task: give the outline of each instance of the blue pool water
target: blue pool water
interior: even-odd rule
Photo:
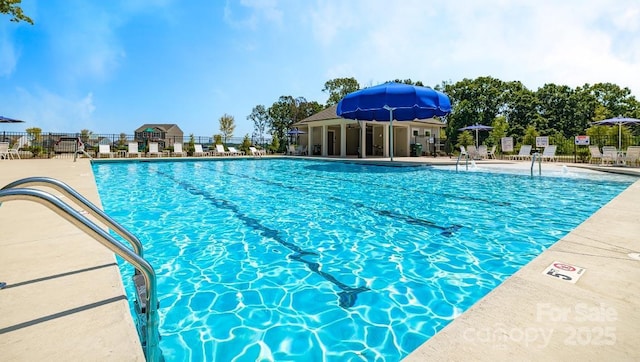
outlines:
[[[565,173],[551,177],[531,177],[527,174],[456,172],[428,167],[392,167],[334,162],[282,159],[159,162],[97,163],[92,164],[104,210],[142,240],[146,257],[158,274],[161,347],[167,361],[207,360],[230,361],[398,361],[410,353],[465,310],[635,181],[629,177],[584,176]],[[133,296],[130,267],[120,266],[128,295]]]

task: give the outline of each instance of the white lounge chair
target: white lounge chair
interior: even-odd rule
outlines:
[[[19,160],[20,158],[19,150],[20,146],[18,143],[15,143],[14,146],[8,149],[8,153],[10,158],[14,159],[17,157]]]
[[[532,145],[522,145],[517,155],[509,155],[508,158],[512,160],[524,160],[531,159],[531,155],[530,154],[532,147]]]
[[[602,149],[602,164],[606,163],[615,164],[617,160],[618,156],[618,152],[616,147],[610,146],[603,146]]]
[[[488,151],[487,152],[487,158],[490,159],[495,159],[495,155],[496,145],[493,145],[491,149]]]
[[[203,149],[203,148],[202,144],[195,144],[194,147],[194,151],[193,156],[198,157],[206,156],[210,156],[211,155],[209,152],[205,152]]]
[[[557,161],[555,154],[556,153],[557,145],[548,145],[548,146],[544,148],[543,152],[540,156],[543,161],[547,160],[550,161]]]
[[[158,144],[157,142],[150,142],[149,145],[149,152],[147,153],[149,157],[151,157],[155,155],[157,157],[162,157],[162,152],[159,151]]]
[[[137,142],[129,142],[128,144],[128,148],[127,157],[133,157],[134,155],[137,157],[141,157],[142,155],[139,151]]]
[[[10,159],[9,151],[9,143],[7,142],[0,142],[0,159]]]
[[[115,153],[111,151],[110,146],[111,145],[105,144],[100,144],[97,156],[99,158],[105,157],[112,158],[114,157]]]
[[[640,165],[640,146],[629,146],[626,151],[625,158],[625,162],[627,166],[632,166],[630,165],[636,166]]]
[[[596,161],[600,164],[602,164],[603,160],[603,155],[597,145],[591,145],[590,147],[589,145],[590,157],[590,163],[595,163]]]
[[[263,150],[259,150],[252,146],[249,148],[251,152],[254,157],[261,157],[266,154]]]
[[[231,155],[235,155],[240,156],[245,154],[244,151],[239,151],[234,147],[228,147],[228,150]]]
[[[220,144],[216,144],[216,149],[214,153],[215,156],[226,156],[230,155],[230,153],[224,149],[224,145]]]
[[[170,154],[174,157],[183,157],[187,156],[187,152],[183,151],[182,144],[180,143],[174,143],[174,151]]]
[[[488,150],[486,145],[479,145],[477,149],[477,158],[480,159],[484,159],[488,158]]]

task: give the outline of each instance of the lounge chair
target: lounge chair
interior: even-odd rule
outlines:
[[[626,151],[625,157],[624,159],[627,166],[631,165],[636,166],[640,165],[640,146],[629,146]]]
[[[150,142],[149,145],[149,152],[147,152],[148,157],[151,157],[155,155],[157,157],[162,157],[163,153],[159,151],[157,142]]]
[[[495,159],[495,155],[496,145],[493,145],[491,149],[492,150],[487,151],[487,158],[490,159]]]
[[[488,153],[487,146],[485,145],[479,145],[477,149],[477,155],[478,159],[487,159],[488,157]]]
[[[187,152],[183,151],[182,144],[183,143],[174,143],[174,151],[170,154],[174,157],[183,157],[187,156]]]
[[[307,155],[307,146],[306,145],[298,147],[296,151],[296,155]]]
[[[616,147],[610,146],[603,146],[602,149],[602,162],[603,164],[608,163],[612,164],[612,165],[616,163],[618,158],[618,152]]]
[[[540,156],[543,161],[547,160],[550,161],[557,161],[555,155],[557,147],[557,145],[548,145],[548,146],[544,148],[543,152]]]
[[[129,143],[128,144],[128,148],[127,157],[133,157],[134,155],[137,157],[141,157],[141,153],[139,151],[137,142],[131,142]]]
[[[239,151],[234,147],[228,147],[228,150],[231,155],[236,155],[238,156],[245,155],[245,152],[243,151]]]
[[[115,153],[111,151],[110,146],[111,145],[105,144],[100,144],[97,156],[99,158],[105,157],[112,158],[114,157]]]
[[[204,156],[208,156],[212,155],[208,152],[206,152],[203,150],[203,146],[200,144],[195,144],[194,147],[194,151],[193,156],[200,157]]]
[[[215,156],[227,156],[231,154],[229,152],[225,150],[224,145],[220,144],[216,144],[216,149],[213,154]]]
[[[265,154],[263,150],[259,150],[254,147],[249,147],[249,148],[251,152],[254,157],[261,157]]]
[[[19,143],[16,142],[13,147],[9,148],[8,150],[8,154],[11,159],[15,159],[17,157],[19,160],[20,158],[19,150],[20,146]]]
[[[296,153],[296,146],[294,145],[288,145],[287,152],[288,155],[295,155]]]
[[[468,154],[470,159],[477,159],[478,157],[478,151],[475,145],[468,145],[466,151],[467,149],[467,154]]]
[[[590,156],[590,163],[595,163],[596,161],[600,164],[602,164],[603,160],[603,155],[597,145],[591,145],[593,146],[589,146]]]
[[[468,153],[465,147],[466,146],[460,145],[460,155],[463,156],[468,156]]]
[[[514,155],[510,155],[507,157],[511,160],[524,160],[531,159],[531,155],[530,154],[532,147],[532,145],[522,145],[520,149],[518,154]]]
[[[9,143],[7,142],[0,142],[0,159],[10,159],[9,151]]]

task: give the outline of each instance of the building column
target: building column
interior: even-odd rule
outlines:
[[[360,137],[361,141],[360,148],[360,157],[362,158],[366,158],[366,131],[367,123],[363,121],[360,122],[361,126],[360,130],[361,134]]]
[[[313,141],[313,128],[315,127],[311,127],[311,125],[308,126],[307,141],[307,155],[311,156],[312,155],[313,155],[314,148]]]
[[[346,147],[347,129],[346,122],[343,121],[341,124],[340,133],[340,157],[345,159],[346,155]]]
[[[321,153],[323,157],[327,157],[328,155],[328,126],[323,124],[322,129],[322,140]]]
[[[390,145],[389,139],[390,141],[389,130],[389,126],[384,126],[383,129],[383,157],[387,158],[391,156],[389,151]]]

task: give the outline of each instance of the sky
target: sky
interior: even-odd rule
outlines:
[[[85,128],[95,133],[131,133],[144,123],[176,123],[186,135],[209,136],[220,133],[219,119],[226,114],[235,117],[235,138],[253,133],[253,123],[246,119],[256,105],[270,106],[282,96],[294,96],[324,104],[329,95],[321,91],[328,80],[353,76],[363,88],[395,79],[410,79],[431,86],[489,75],[504,81],[520,81],[532,91],[550,82],[574,87],[606,81],[627,88],[640,100],[640,0],[461,0],[455,1],[395,0],[188,0],[22,0],[21,8],[36,24],[9,22],[9,15],[0,14],[0,115],[26,121],[20,124],[0,124],[0,130],[19,131],[36,126],[47,132],[79,132]]]

